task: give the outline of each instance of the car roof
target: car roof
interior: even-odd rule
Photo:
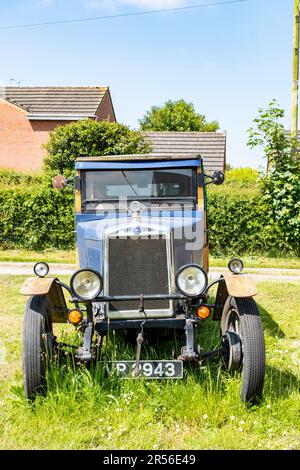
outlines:
[[[139,155],[132,155],[112,156],[114,155],[99,157],[81,157],[76,159],[75,166],[75,170],[125,170],[125,169],[129,170],[163,168],[173,168],[198,167],[202,165],[202,158],[189,155],[177,156],[173,158],[169,155],[153,155],[141,154]]]
[[[202,160],[200,155],[197,156],[189,154],[156,154],[150,153],[152,154],[136,154],[118,155],[96,156],[81,156],[76,158],[76,162],[86,162],[90,161],[95,162],[99,161],[103,162],[108,161],[142,161],[146,162],[150,160],[166,161],[171,160],[196,160],[194,159]]]

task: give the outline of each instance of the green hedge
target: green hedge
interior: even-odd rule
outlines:
[[[33,185],[24,189],[24,187],[8,187],[0,189],[0,206],[1,210],[0,219],[0,245],[3,248],[11,248],[18,247],[38,250],[50,247],[63,249],[67,249],[73,246],[75,237],[74,232],[73,199],[73,191],[68,188],[62,192],[56,191],[43,185]]]
[[[285,241],[282,233],[272,218],[268,208],[262,201],[262,197],[260,191],[256,188],[252,189],[232,188],[225,188],[218,188],[210,189],[208,193],[208,217],[209,239],[211,253],[216,256],[231,255],[237,256],[247,254],[267,254],[274,257],[286,254],[292,254],[292,250]]]
[[[37,184],[42,182],[42,174],[26,173],[19,172],[10,169],[0,168],[0,187],[7,186],[25,185],[32,184]]]
[[[37,184],[28,185],[0,187],[0,247],[5,248],[11,248],[18,247],[38,250],[48,248],[68,249],[74,247],[74,237],[73,192],[70,187],[61,192],[57,192],[43,184]],[[262,204],[260,191],[256,188],[225,187],[210,187],[208,194],[208,212],[210,245],[211,253],[216,256],[252,254],[268,254],[273,256],[291,253],[291,249],[283,240],[284,238],[269,214],[267,207]]]

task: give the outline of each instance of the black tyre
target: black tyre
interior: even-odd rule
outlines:
[[[261,398],[263,387],[265,371],[265,351],[264,336],[258,308],[253,298],[240,298],[228,297],[224,307],[221,322],[221,329],[223,337],[227,331],[239,336],[241,344],[241,350],[242,354],[240,370],[242,374],[242,380],[241,397],[242,401],[254,404]]]
[[[26,306],[23,327],[23,372],[24,388],[25,394],[28,399],[32,399],[38,394],[46,394],[46,366],[48,359],[51,355],[53,340],[51,316],[50,315],[46,296],[38,295],[29,298]]]

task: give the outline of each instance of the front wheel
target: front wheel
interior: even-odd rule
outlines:
[[[52,322],[48,306],[47,297],[42,295],[36,295],[29,298],[26,307],[23,325],[23,371],[24,389],[26,398],[32,399],[38,394],[45,394],[46,390],[46,364],[47,360],[51,355],[53,344]]]
[[[221,329],[223,338],[238,338],[241,349],[241,361],[239,369],[242,374],[241,400],[245,402],[256,403],[261,397],[263,389],[265,370],[265,353],[264,336],[258,308],[253,298],[240,298],[228,297],[224,307],[221,322]],[[232,353],[236,354],[236,345],[233,345],[234,341],[228,343],[230,348],[235,348]]]

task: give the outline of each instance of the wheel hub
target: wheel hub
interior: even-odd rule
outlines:
[[[238,334],[230,331],[226,331],[222,339],[223,353],[223,358],[225,363],[228,370],[231,371],[239,370],[241,366],[242,362],[242,347],[241,340]]]

